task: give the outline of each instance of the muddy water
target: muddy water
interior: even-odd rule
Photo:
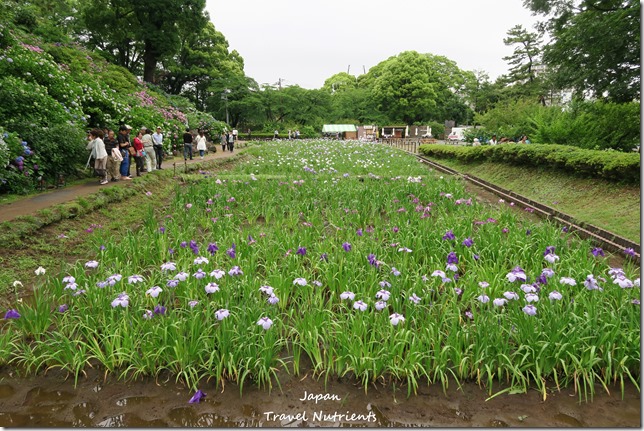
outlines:
[[[549,394],[545,402],[537,391],[514,395],[504,394],[487,401],[488,393],[471,382],[459,389],[452,384],[445,395],[439,386],[421,386],[417,394],[408,398],[402,388],[372,386],[365,395],[364,389],[346,380],[331,379],[325,389],[324,381],[316,381],[309,377],[282,376],[282,391],[275,387],[271,392],[246,384],[241,397],[237,385],[226,384],[224,391],[215,389],[214,383],[204,383],[201,388],[208,396],[198,404],[188,404],[192,392],[174,381],[162,382],[151,381],[125,382],[91,373],[74,387],[73,379],[65,380],[63,376],[51,372],[46,376],[19,378],[2,371],[0,375],[0,426],[11,427],[277,427],[285,426],[404,427],[641,427],[640,393],[631,385],[627,385],[623,400],[617,387],[609,395],[599,389],[593,401],[581,402],[572,388]]]

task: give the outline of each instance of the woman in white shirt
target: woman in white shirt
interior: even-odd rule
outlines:
[[[206,139],[203,131],[199,131],[199,135],[196,139],[197,145],[197,149],[199,152],[201,160],[202,159],[204,158],[204,154],[207,148],[206,143]]]
[[[89,137],[91,140],[88,144],[87,149],[91,151],[91,157],[94,157],[95,161],[94,166],[95,170],[99,177],[101,177],[100,184],[103,185],[108,184],[107,175],[107,154],[104,143],[102,139],[104,133],[99,129],[92,129],[89,133]]]

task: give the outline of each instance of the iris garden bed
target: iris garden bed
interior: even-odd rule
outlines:
[[[536,387],[541,393],[572,384],[580,395],[592,396],[596,387],[631,381],[639,388],[640,340],[639,269],[627,258],[623,268],[611,268],[602,251],[551,224],[528,221],[504,204],[483,204],[467,195],[461,182],[429,171],[412,157],[382,145],[351,142],[270,142],[246,152],[254,157],[223,174],[199,173],[178,190],[164,217],[157,219],[152,208],[141,229],[107,232],[97,229],[92,233],[97,253],[56,275],[39,268],[32,301],[17,302],[6,314],[0,332],[0,363],[31,373],[60,367],[78,378],[87,367],[98,367],[123,378],[173,376],[195,390],[209,382],[217,387],[231,381],[274,388],[282,371],[297,374],[311,372],[323,379],[339,376],[354,378],[367,389],[372,382],[402,382],[413,393],[420,383],[474,380],[492,390],[498,381],[509,391],[523,392]]]

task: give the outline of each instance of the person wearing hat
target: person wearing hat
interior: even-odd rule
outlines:
[[[161,131],[161,127],[157,127],[156,132],[152,134],[153,146],[155,152],[156,158],[156,165],[157,169],[162,169],[161,166],[163,158],[163,135]]]

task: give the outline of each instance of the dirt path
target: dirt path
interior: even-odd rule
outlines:
[[[0,205],[0,223],[12,220],[19,216],[32,215],[38,211],[55,205],[65,203],[97,192],[101,187],[120,186],[127,186],[131,181],[122,180],[105,186],[100,186],[97,181],[92,181],[73,185],[58,189],[49,190],[40,194],[23,198],[10,203]],[[215,153],[210,153],[205,156],[203,160],[196,156],[192,160],[188,160],[186,164],[191,164],[219,159],[228,158],[238,153],[238,150],[232,153],[219,150]],[[175,163],[177,170],[181,170],[184,163],[181,155],[170,160],[164,160],[162,167],[165,170],[173,170]],[[148,175],[148,173],[143,173],[143,175]]]

